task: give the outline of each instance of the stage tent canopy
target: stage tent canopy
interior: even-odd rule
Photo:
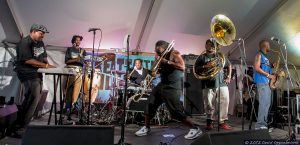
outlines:
[[[29,32],[30,26],[34,23],[42,24],[46,26],[50,32],[45,38],[45,43],[48,45],[65,47],[70,45],[70,38],[75,34],[83,35],[84,39],[82,43],[84,48],[92,48],[92,33],[88,33],[88,29],[93,27],[102,29],[103,37],[100,47],[101,49],[122,48],[125,35],[131,34],[130,47],[131,51],[153,52],[155,42],[162,39],[168,41],[175,40],[175,47],[183,54],[200,54],[204,49],[204,42],[211,36],[210,31],[210,24],[212,17],[218,14],[223,14],[230,18],[236,26],[237,34],[237,38],[243,38],[245,41],[246,52],[248,61],[252,62],[255,54],[258,48],[258,42],[262,39],[269,39],[273,36],[280,39],[287,44],[289,60],[297,66],[299,66],[300,62],[298,58],[300,55],[300,18],[299,11],[300,1],[296,0],[228,0],[224,1],[216,0],[190,0],[186,1],[180,0],[128,0],[124,1],[114,0],[66,0],[60,1],[38,0],[0,0],[0,41],[16,43],[20,38],[20,34],[26,36]],[[230,46],[222,48],[221,51],[227,54],[231,60],[238,60],[240,56],[237,41]],[[279,50],[279,46],[272,42],[272,48]],[[101,34],[97,31],[96,41],[97,43]]]
[[[170,41],[175,40],[175,48],[183,54],[192,54],[199,55],[204,51],[205,41],[211,37],[210,27],[211,19],[218,14],[223,14],[230,18],[236,28],[236,39],[244,39],[246,58],[249,65],[253,64],[254,57],[258,50],[258,44],[260,40],[265,39],[269,40],[273,37],[281,40],[281,44],[285,43],[287,47],[287,52],[289,64],[294,64],[298,69],[300,65],[300,0],[83,0],[63,0],[59,1],[45,0],[0,0],[0,71],[1,75],[0,90],[0,95],[9,96],[18,96],[19,92],[10,90],[20,90],[20,84],[13,70],[12,62],[15,55],[14,46],[21,38],[28,35],[31,25],[35,23],[45,25],[50,33],[45,35],[44,41],[47,46],[50,62],[57,66],[64,67],[64,53],[67,47],[71,46],[71,39],[74,34],[83,35],[82,47],[90,50],[93,45],[93,36],[92,32],[88,32],[89,28],[100,28],[101,30],[96,32],[96,48],[108,50],[112,48],[124,48],[124,40],[126,35],[130,35],[130,51],[137,52],[148,52],[153,53],[156,40],[163,40]],[[241,55],[239,47],[243,44],[236,41],[232,44],[220,49],[235,65],[235,69],[239,70],[239,77],[241,77],[241,72],[239,66]],[[51,79],[46,76],[44,84],[44,88],[52,92]],[[271,40],[271,48],[278,51],[282,46]],[[234,96],[240,92],[234,88],[235,83],[231,83],[231,91]],[[272,61],[277,59],[277,55],[272,52],[270,56]],[[297,73],[292,72],[292,78],[297,78]],[[101,35],[102,31],[102,39],[100,47],[99,42]],[[238,98],[236,97],[231,102],[235,103]],[[50,102],[51,98],[46,99]],[[238,79],[240,83],[241,78]]]

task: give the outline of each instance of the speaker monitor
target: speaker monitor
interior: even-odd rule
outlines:
[[[112,126],[28,126],[25,133],[22,141],[22,145],[113,145],[114,143],[114,127]]]
[[[204,103],[203,101],[201,85],[201,81],[196,78],[193,73],[192,68],[193,67],[188,67],[186,68],[185,81],[185,106],[185,111],[190,114],[192,115],[195,114],[201,114],[205,113],[204,108]]]
[[[248,141],[263,140],[270,140],[271,138],[269,134],[268,130],[250,130],[246,131],[238,131],[232,132],[214,133],[206,133],[202,135],[197,139],[193,142],[192,141],[191,145],[241,145],[245,144],[244,142],[248,140]]]

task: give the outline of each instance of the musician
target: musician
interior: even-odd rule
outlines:
[[[83,38],[83,37],[78,35],[74,35],[71,40],[72,46],[73,47],[68,47],[66,53],[65,58],[65,62],[67,66],[68,67],[73,68],[76,70],[77,74],[76,76],[69,76],[68,81],[67,79],[66,98],[66,106],[68,113],[67,111],[68,115],[70,112],[69,112],[71,108],[77,100],[79,95],[82,84],[82,68],[84,64],[84,56],[86,56],[86,51],[80,47],[81,42]]]
[[[28,125],[30,121],[33,116],[40,99],[43,85],[42,83],[43,79],[42,74],[36,71],[40,68],[54,68],[54,66],[48,63],[47,54],[45,46],[43,40],[45,33],[49,33],[46,27],[42,25],[37,24],[33,24],[30,30],[30,34],[24,38],[17,44],[16,49],[17,57],[16,66],[15,70],[19,79],[24,87],[24,94],[25,98],[22,104],[22,108],[20,110],[20,116],[18,116],[18,124],[22,126]]]
[[[148,70],[144,68],[143,68],[142,64],[142,60],[141,59],[137,59],[135,60],[135,64],[134,68],[132,68],[130,72],[130,76],[129,80],[133,83],[139,85],[141,85],[141,83],[146,77],[148,73]]]
[[[228,84],[230,83],[231,79],[231,65],[228,59],[226,57],[225,59],[225,67],[227,67],[228,68],[227,73],[228,71],[227,76],[224,76],[224,72],[223,68],[213,79],[205,80],[201,80],[203,92],[204,101],[205,109],[207,116],[207,125],[205,129],[210,130],[214,128],[214,121],[219,119],[218,118],[218,98],[219,88],[219,84],[220,86],[220,118],[219,123],[220,121],[220,128],[224,129],[225,130],[230,130],[231,128],[227,123],[228,118],[229,96]],[[195,69],[199,69],[215,67],[218,65],[215,61],[210,61],[216,58],[216,50],[212,39],[208,39],[206,42],[205,49],[206,47],[206,52],[200,55],[196,61],[195,65]],[[219,47],[218,43],[216,47]]]
[[[272,68],[268,59],[266,55],[270,50],[270,45],[268,41],[266,40],[261,40],[259,43],[259,52],[256,54],[255,58],[254,67],[254,81],[256,85],[257,89],[259,105],[258,110],[258,116],[257,121],[255,127],[255,129],[267,129],[268,113],[270,107],[271,101],[271,90],[269,84],[270,79],[275,79],[275,76],[271,74],[272,70]]]
[[[172,50],[166,54],[166,56],[161,60],[160,64],[160,68],[159,72],[161,77],[161,81],[153,90],[148,100],[145,111],[145,125],[139,130],[134,134],[137,136],[144,136],[150,134],[150,121],[154,116],[158,107],[164,102],[169,110],[172,117],[180,121],[184,124],[191,128],[188,134],[184,136],[187,139],[193,139],[198,137],[202,132],[199,128],[193,125],[191,121],[187,119],[187,117],[184,113],[183,107],[180,103],[180,97],[182,94],[182,86],[183,72],[185,68],[184,62],[179,52],[172,47]],[[159,56],[155,59],[157,59],[161,56],[162,52],[168,48],[169,43],[161,40],[156,43],[155,48],[156,55]]]

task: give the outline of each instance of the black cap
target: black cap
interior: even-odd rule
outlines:
[[[30,32],[32,32],[32,30],[36,30],[46,33],[50,33],[46,30],[48,29],[44,26],[39,24],[33,24],[31,27]]]

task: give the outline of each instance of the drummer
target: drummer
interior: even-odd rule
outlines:
[[[68,119],[70,119],[70,114],[75,102],[77,101],[80,91],[82,84],[82,68],[84,64],[84,58],[86,55],[86,51],[80,47],[81,42],[83,38],[83,37],[78,35],[74,35],[72,38],[71,43],[72,43],[72,47],[68,47],[66,53],[65,58],[65,62],[67,66],[68,67],[73,68],[76,70],[77,74],[76,76],[70,76],[67,81],[66,90],[66,104],[67,114],[69,115]]]
[[[148,69],[144,68],[143,68],[142,64],[142,60],[140,59],[136,59],[135,61],[135,65],[133,69],[132,67],[129,72],[130,72],[129,77],[129,81],[130,79],[131,83],[138,85],[141,85],[142,82],[146,77],[148,73]]]

